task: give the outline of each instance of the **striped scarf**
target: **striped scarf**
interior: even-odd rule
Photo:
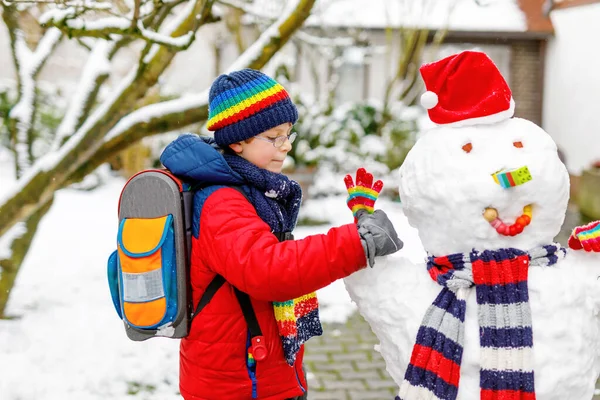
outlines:
[[[274,310],[280,336],[282,340],[285,358],[289,365],[293,366],[298,352],[302,344],[310,338],[314,336],[320,336],[323,332],[319,317],[318,301],[315,292],[292,300],[284,302],[273,302]]]
[[[466,310],[466,298],[471,287],[475,285],[477,302],[481,353],[480,396],[482,400],[502,399],[519,400],[535,400],[534,378],[532,354],[533,339],[527,280],[529,265],[552,266],[565,256],[566,250],[558,244],[551,244],[526,252],[512,248],[481,252],[473,251],[469,254],[458,253],[443,257],[428,257],[427,269],[430,275],[443,289],[426,312],[419,329],[409,365],[396,400],[453,400],[457,398],[464,338],[464,322]]]

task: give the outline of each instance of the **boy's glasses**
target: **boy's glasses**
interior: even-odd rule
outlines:
[[[273,139],[260,136],[254,136],[258,139],[272,143],[274,147],[278,148],[282,147],[286,140],[290,140],[290,144],[294,142],[297,136],[297,132],[293,132],[288,135],[277,136],[277,137]]]

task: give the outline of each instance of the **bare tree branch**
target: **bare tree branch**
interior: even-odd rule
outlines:
[[[133,28],[137,26],[140,15],[140,10],[141,0],[134,0],[134,5],[133,14],[130,27]]]
[[[90,21],[74,18],[67,12],[60,14],[51,13],[47,14],[45,18],[40,19],[41,25],[49,27],[56,27],[70,37],[90,37],[99,38],[110,40],[112,35],[117,35],[141,39],[149,43],[162,45],[174,49],[183,50],[188,48],[194,40],[194,35],[187,32],[181,35],[175,36],[164,35],[145,27],[142,19],[139,19],[139,0],[137,0],[136,7],[132,20],[124,17],[107,17]],[[135,13],[137,9],[137,16]]]
[[[77,181],[119,152],[143,138],[160,133],[183,129],[190,125],[206,121],[208,114],[208,90],[202,93],[146,106],[133,112],[120,120],[110,131],[106,136],[105,141],[93,159],[83,165],[69,180]],[[314,4],[315,0],[301,0],[296,3],[296,7],[287,10],[280,20],[258,38],[256,42],[243,53],[226,71],[230,71],[247,68],[261,69],[266,63],[290,38],[295,31],[303,24]],[[304,19],[298,18],[297,15],[304,16]],[[276,37],[274,31],[280,32]]]
[[[107,100],[93,112],[77,132],[58,152],[46,156],[37,161],[28,174],[20,179],[15,187],[0,200],[0,236],[16,222],[28,217],[41,204],[49,200],[55,191],[66,183],[70,175],[93,156],[102,144],[102,139],[110,128],[116,124],[122,117],[133,110],[136,100],[144,96],[149,87],[154,86],[177,52],[155,44],[149,54],[141,60],[139,66],[126,77]],[[169,28],[172,35],[177,36],[196,30],[209,18],[213,0],[196,0],[188,4],[185,10],[174,20]]]
[[[57,151],[81,126],[88,117],[96,101],[99,90],[108,77],[109,60],[113,58],[120,48],[130,44],[133,38],[129,37],[124,37],[116,42],[107,42],[102,39],[90,39],[98,42],[85,67],[77,90],[72,99],[65,115],[57,131],[52,148]],[[173,8],[181,4],[183,0],[169,2],[161,7],[155,7],[150,14],[146,15],[140,22],[145,21],[158,30]],[[146,46],[142,58],[150,51],[151,46]]]
[[[101,86],[108,77],[110,72],[110,65],[109,58],[115,46],[114,42],[110,43],[103,40],[99,39],[92,50],[90,55],[84,68],[76,90],[72,98],[65,114],[56,132],[53,144],[51,148],[51,152],[57,151],[64,143],[83,123],[95,102],[96,97]]]
[[[9,37],[11,41],[11,53],[17,77],[18,97],[15,106],[10,110],[7,123],[13,151],[15,155],[15,169],[17,177],[21,176],[30,166],[33,161],[31,142],[33,123],[37,100],[37,76],[50,55],[63,37],[57,29],[48,29],[39,42],[35,51],[30,50],[25,40],[25,35],[18,25],[16,10],[14,6],[3,4],[3,19],[9,31]]]

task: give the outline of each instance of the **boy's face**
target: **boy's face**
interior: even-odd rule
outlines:
[[[250,162],[259,167],[275,173],[281,173],[283,162],[287,154],[292,148],[290,141],[286,138],[281,147],[275,147],[272,141],[278,137],[289,136],[292,128],[292,123],[285,123],[264,132],[246,141],[230,144],[229,147],[238,155]]]

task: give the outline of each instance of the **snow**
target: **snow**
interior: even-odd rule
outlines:
[[[173,18],[167,21],[161,28],[158,34],[164,38],[166,37],[170,37],[172,33],[182,25],[190,15],[196,6],[196,2],[190,1],[178,12],[175,14]],[[160,49],[160,45],[156,44],[151,47],[151,48],[147,55],[144,57],[143,62],[145,63],[149,63]],[[176,40],[178,38],[173,38]]]
[[[600,160],[600,140],[598,134],[600,130],[600,116],[598,112],[596,93],[600,92],[600,80],[597,73],[600,69],[600,52],[590,50],[597,48],[597,39],[600,35],[600,4],[591,4],[584,6],[555,10],[550,14],[556,33],[547,46],[544,77],[543,127],[552,135],[560,149],[564,152],[567,166],[572,174],[578,175],[595,161]]]
[[[113,16],[111,17],[107,17],[96,20],[70,19],[66,21],[66,25],[68,28],[82,30],[95,31],[99,30],[112,29],[124,30],[129,28],[131,26],[131,22],[128,18]]]
[[[107,57],[111,46],[109,46],[107,41],[98,38],[92,50],[84,68],[76,90],[71,99],[70,104],[56,132],[53,147],[53,151],[58,150],[62,144],[63,140],[71,135],[75,132],[77,123],[87,102],[88,97],[95,87],[99,78],[103,75],[108,75],[110,72],[110,62]]]
[[[188,110],[208,105],[208,95],[209,91],[208,89],[197,94],[188,95],[184,95],[176,99],[145,106],[123,117],[107,134],[104,139],[105,142],[109,142],[132,127],[139,124],[149,122],[154,118],[158,118],[164,115],[181,112],[182,113]]]
[[[166,35],[161,34],[154,31],[149,30],[144,27],[141,21],[139,21],[138,26],[143,37],[148,39],[156,43],[164,44],[176,47],[184,47],[190,43],[195,33],[191,31],[183,35],[177,37],[173,37]]]
[[[307,20],[307,26],[371,28],[381,29],[391,27],[412,27],[417,26],[433,29],[448,28],[455,31],[484,31],[523,32],[527,30],[527,25],[524,13],[520,10],[517,0],[492,0],[479,3],[473,0],[421,0],[409,1],[387,0],[370,0],[367,6],[363,0],[321,0],[316,4],[314,14]]]
[[[8,305],[7,314],[17,318],[0,321],[0,390],[2,400],[33,399],[47,400],[70,399],[132,399],[163,400],[178,399],[178,362],[179,340],[158,338],[142,342],[134,342],[127,339],[123,326],[112,305],[106,277],[106,261],[116,244],[118,197],[125,179],[111,177],[104,168],[102,172],[108,184],[90,192],[65,189],[58,192],[52,208],[42,221],[29,253],[22,267]],[[352,222],[351,212],[346,208],[344,195],[306,202],[302,208],[302,215],[331,221],[323,226],[300,226],[294,231],[297,238],[316,233],[325,233],[331,226]],[[355,309],[341,280],[318,291],[322,320],[326,322],[343,322]],[[395,222],[405,243],[419,243],[415,231],[406,224],[399,204],[380,199],[380,208],[385,209]],[[11,159],[5,150],[0,150],[0,196],[14,177],[10,173]],[[423,260],[422,249],[415,247],[412,259]],[[138,390],[137,394],[126,394]]]
[[[52,21],[52,22],[57,24],[63,22],[66,18],[71,17],[75,15],[75,9],[70,7],[65,8],[50,8],[43,13],[39,18],[40,25],[45,25]]]

